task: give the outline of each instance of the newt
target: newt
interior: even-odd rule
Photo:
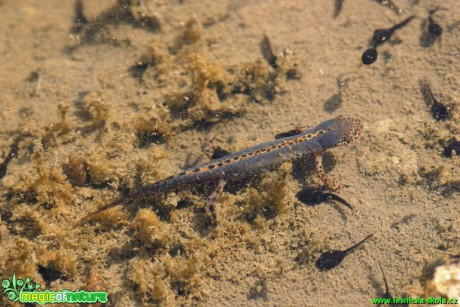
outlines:
[[[85,216],[78,224],[85,222],[94,216],[113,207],[160,192],[182,187],[219,182],[216,191],[211,194],[206,203],[207,214],[215,221],[215,213],[213,204],[222,192],[226,182],[237,181],[277,167],[286,162],[308,155],[314,155],[316,163],[316,169],[318,176],[330,190],[336,190],[340,187],[337,182],[327,177],[323,169],[322,160],[322,154],[328,149],[350,143],[359,136],[363,129],[362,120],[340,116],[326,121],[311,129],[302,129],[300,133],[260,144],[185,170],[173,176],[144,187],[125,196],[121,197]]]

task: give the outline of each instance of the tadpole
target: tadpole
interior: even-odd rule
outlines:
[[[365,238],[361,241],[349,248],[345,250],[335,250],[327,251],[321,254],[321,255],[316,262],[316,267],[321,271],[327,271],[339,265],[343,261],[346,256],[352,252],[358,247],[371,237],[374,235],[372,233]]]
[[[17,137],[13,142],[10,148],[10,150],[9,152],[2,163],[0,163],[0,179],[1,179],[5,176],[7,169],[8,165],[12,159],[16,156],[17,156],[18,150],[18,146],[20,139],[20,137]]]

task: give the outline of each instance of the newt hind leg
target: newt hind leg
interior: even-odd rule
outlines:
[[[216,204],[219,197],[221,196],[226,183],[225,179],[220,179],[215,190],[209,196],[206,201],[206,216],[208,225],[212,226],[216,226],[217,224],[217,217],[215,205]]]
[[[321,154],[315,154],[314,157],[315,158],[316,172],[321,181],[325,184],[326,187],[332,191],[337,191],[340,187],[340,186],[339,182],[335,180],[328,177],[324,171],[323,164],[323,159]]]

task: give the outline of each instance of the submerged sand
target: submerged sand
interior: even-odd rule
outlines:
[[[334,1],[83,1],[83,15],[77,17],[73,1],[9,1],[0,2],[1,119],[0,144],[5,158],[15,137],[20,137],[17,156],[12,159],[0,184],[0,277],[10,279],[13,274],[29,278],[51,290],[108,290],[110,306],[163,305],[258,305],[309,306],[342,304],[368,306],[371,298],[385,293],[381,264],[392,295],[400,297],[431,295],[429,283],[436,265],[458,261],[460,242],[460,159],[445,150],[460,132],[459,100],[460,70],[459,7],[455,1],[398,1],[401,15],[375,1],[346,1],[338,17],[333,19]],[[155,182],[207,159],[200,149],[206,138],[230,153],[273,139],[276,134],[300,127],[312,127],[339,114],[361,119],[366,127],[358,140],[348,146],[334,149],[327,156],[326,170],[343,185],[337,194],[353,206],[353,211],[332,200],[313,207],[298,201],[297,192],[306,187],[320,187],[323,183],[314,175],[311,159],[283,165],[280,169],[229,186],[217,203],[218,225],[214,228],[205,227],[204,204],[213,187],[194,187],[139,200],[125,207],[111,210],[83,225],[74,226],[79,219],[124,193]],[[367,67],[360,62],[375,29],[389,28],[413,14],[417,17],[379,48],[379,59]],[[371,234],[375,234],[334,269],[322,273],[314,264],[323,251],[347,248]],[[449,119],[436,121],[420,90],[420,80],[428,82],[434,96],[449,108]],[[444,29],[441,39],[426,40],[428,12],[439,5],[440,9],[432,16]],[[260,49],[265,34],[278,60],[271,67]],[[11,304],[4,295],[2,304]]]

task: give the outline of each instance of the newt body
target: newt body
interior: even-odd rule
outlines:
[[[82,222],[99,213],[108,209],[135,199],[142,198],[152,194],[188,185],[194,185],[224,181],[235,181],[255,175],[266,170],[275,168],[286,162],[308,155],[314,155],[316,159],[317,172],[321,180],[332,189],[338,189],[333,181],[329,180],[324,173],[322,166],[321,159],[323,152],[330,148],[350,143],[360,134],[363,128],[362,122],[357,119],[342,117],[338,117],[326,121],[314,128],[295,135],[266,142],[185,170],[176,175],[142,188],[122,198],[117,199],[85,217],[80,221]],[[221,191],[224,185],[221,184]]]

